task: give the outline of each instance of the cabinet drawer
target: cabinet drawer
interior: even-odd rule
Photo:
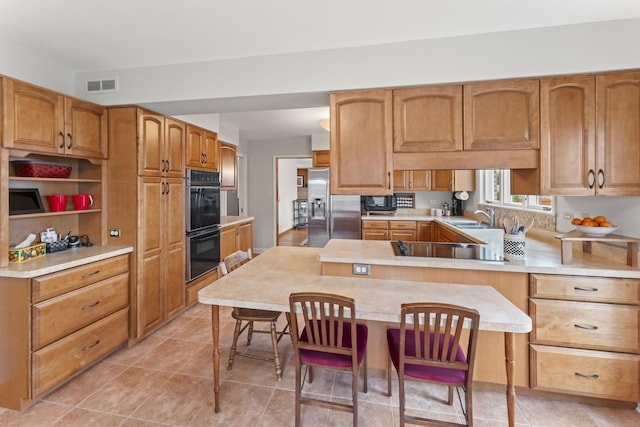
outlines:
[[[369,220],[363,220],[362,223],[362,228],[375,229],[382,229],[387,230],[388,228],[388,221]]]
[[[628,401],[637,401],[640,397],[638,380],[640,373],[640,356],[588,350],[569,349],[565,348],[531,345],[531,376],[530,383],[532,389],[561,392],[594,397]]]
[[[416,230],[416,222],[414,221],[389,221],[389,229],[394,230]]]
[[[34,305],[32,309],[33,320],[32,327],[32,345],[34,350],[42,347],[99,319],[104,316],[126,306],[128,302],[128,274],[126,273],[102,281],[49,300]]]
[[[39,277],[32,280],[32,302],[36,303],[70,291],[128,271],[128,254],[115,257],[55,273]]]
[[[626,304],[640,304],[640,279],[599,278],[579,276],[548,275],[532,274],[530,277],[531,297],[587,301],[608,302]]]
[[[68,336],[38,351],[33,353],[32,390],[32,398],[36,398],[45,392],[53,388],[72,375],[98,360],[125,342],[128,337],[128,309],[123,309]]]
[[[639,332],[640,307],[599,303],[594,303],[530,299],[530,315],[533,320],[533,329],[531,333],[531,342],[545,343],[595,349],[606,349],[629,352],[640,353]]]
[[[390,240],[394,241],[398,240],[409,241],[416,241],[416,231],[414,230],[392,230],[389,232],[390,236]]]
[[[385,230],[379,230],[363,229],[362,232],[362,240],[389,240],[388,232]]]

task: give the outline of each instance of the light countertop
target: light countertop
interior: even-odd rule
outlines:
[[[561,264],[560,240],[550,241],[526,236],[526,257],[521,260],[497,261],[481,261],[466,259],[462,260],[458,259],[410,257],[396,257],[389,241],[359,240],[330,240],[325,247],[321,249],[319,256],[320,262],[345,263],[360,263],[378,265],[389,265],[419,267],[459,269],[488,270],[516,272],[595,276],[627,278],[640,278],[640,269],[594,255],[583,253],[574,249],[573,254],[573,263],[569,265]]]
[[[4,277],[21,278],[32,278],[72,268],[124,254],[134,251],[132,247],[118,246],[99,246],[95,245],[90,247],[83,247],[68,249],[64,251],[48,254],[38,258],[21,263],[10,264],[8,267],[0,268],[0,278]]]
[[[222,228],[251,220],[254,220],[254,217],[250,216],[222,216],[220,220],[220,227]]]
[[[454,284],[330,276],[321,274],[320,254],[325,250],[319,248],[293,247],[272,247],[250,262],[199,291],[198,300],[205,304],[253,308],[280,311],[289,311],[288,298],[290,293],[304,291],[333,293],[355,298],[357,318],[377,321],[398,322],[400,318],[400,304],[418,300],[428,293],[430,301],[459,304],[477,309],[481,315],[480,328],[486,330],[525,333],[531,331],[531,319],[491,286]]]

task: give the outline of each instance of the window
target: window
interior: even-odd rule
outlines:
[[[536,211],[553,212],[553,196],[523,195],[519,195],[511,194],[510,181],[510,170],[485,170],[481,172],[481,186],[483,193],[482,197],[487,204],[493,204],[502,205],[503,207],[521,209]]]

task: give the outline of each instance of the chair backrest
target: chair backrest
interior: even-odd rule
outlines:
[[[404,372],[404,364],[423,365],[457,369],[467,371],[467,376],[472,378],[479,324],[479,313],[475,310],[453,305],[429,303],[410,303],[401,305],[400,343],[399,354],[400,369]],[[406,348],[406,333],[413,334],[415,348]],[[464,358],[457,352],[460,344],[464,353]],[[469,333],[462,333],[466,328]]]
[[[353,355],[353,366],[357,366],[357,349],[355,307],[354,299],[338,295],[323,293],[304,293],[292,293],[289,298],[291,314],[291,333],[295,350],[312,350],[338,354]],[[304,335],[300,337],[297,312],[301,312],[303,319]]]
[[[230,272],[236,269],[247,262],[252,259],[252,253],[250,248],[246,251],[239,250],[225,257],[223,261],[218,264],[218,278],[225,276]]]

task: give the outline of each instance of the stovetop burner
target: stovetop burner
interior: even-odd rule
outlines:
[[[478,244],[455,243],[425,242],[391,241],[392,247],[396,256],[428,257],[458,259],[466,259],[486,261],[506,261],[506,259],[500,255],[496,254],[488,249],[484,245]]]

